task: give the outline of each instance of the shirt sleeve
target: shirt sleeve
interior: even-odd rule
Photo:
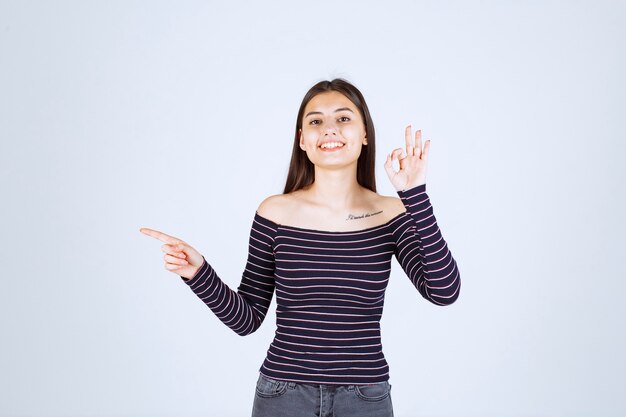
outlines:
[[[393,231],[396,244],[394,254],[399,263],[415,287],[423,297],[434,304],[443,306],[453,304],[459,296],[461,286],[460,275],[457,265],[438,226],[429,197],[426,192],[426,184],[422,184],[412,188],[397,192],[407,211],[399,224]]]
[[[273,296],[275,285],[275,276],[274,240],[277,229],[273,227],[272,222],[255,214],[250,233],[247,261],[240,284],[235,292],[223,282],[209,263],[204,259],[203,264],[194,277],[190,279],[181,278],[202,301],[209,307],[222,322],[240,336],[249,335],[259,328],[265,317]]]

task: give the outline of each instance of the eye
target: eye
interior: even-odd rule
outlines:
[[[314,119],[309,122],[310,125],[316,125],[320,123],[313,123],[316,122],[320,122],[320,120],[318,119]],[[338,119],[340,120],[345,119],[346,122],[352,120],[348,117],[346,116],[342,116]]]

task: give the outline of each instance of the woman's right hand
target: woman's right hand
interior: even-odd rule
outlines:
[[[164,258],[165,262],[165,268],[174,273],[185,278],[190,279],[196,275],[204,261],[203,256],[192,247],[185,242],[172,236],[166,234],[149,228],[141,228],[138,230],[142,233],[155,238],[165,243],[162,247],[162,251],[165,252]]]

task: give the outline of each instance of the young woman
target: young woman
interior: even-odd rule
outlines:
[[[419,293],[431,303],[442,306],[452,304],[460,295],[460,273],[437,224],[426,189],[425,180],[430,141],[426,141],[422,150],[421,131],[416,132],[414,142],[410,124],[405,131],[405,153],[399,147],[387,155],[384,167],[400,198],[377,195],[375,180],[375,135],[373,122],[362,93],[345,79],[318,82],[306,93],[298,112],[290,166],[284,191],[261,202],[252,219],[247,263],[237,292],[229,288],[201,254],[184,241],[157,231],[143,228],[139,231],[163,241],[165,268],[177,274],[223,323],[242,337],[256,331],[263,322],[275,291],[277,300],[275,337],[259,370],[252,412],[253,417],[333,416],[338,417],[393,417],[388,365],[382,351],[380,323],[391,266],[391,257],[395,257]],[[399,172],[392,167],[393,159],[399,160]]]

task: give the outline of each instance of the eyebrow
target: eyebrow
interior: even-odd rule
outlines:
[[[335,114],[337,112],[346,110],[352,112],[354,115],[354,113],[350,108],[346,107],[342,107],[335,110]],[[313,114],[322,114],[321,112],[313,111],[306,114],[305,117],[307,117]]]

